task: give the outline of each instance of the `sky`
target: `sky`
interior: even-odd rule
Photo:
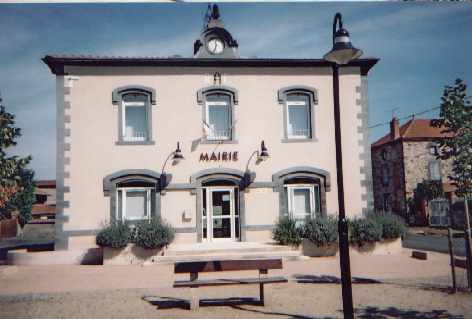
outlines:
[[[223,3],[219,5],[223,21],[239,44],[239,53],[243,57],[320,58],[330,49],[333,17],[336,12],[342,12],[345,27],[350,33],[353,44],[364,51],[364,57],[378,57],[381,61],[369,72],[369,126],[387,122],[392,118],[392,108],[396,116],[401,118],[439,106],[444,85],[452,84],[457,77],[472,85],[472,36],[472,3],[427,2],[417,3],[376,2],[351,3],[303,2],[299,3]],[[189,58],[193,52],[193,42],[199,36],[207,3],[103,4],[80,4],[0,4],[0,90],[6,110],[16,115],[17,124],[22,130],[23,135],[11,153],[21,156],[32,155],[31,167],[36,171],[36,179],[55,179],[56,126],[55,78],[40,60],[44,55],[54,53],[112,55],[161,56],[180,55]],[[371,142],[386,134],[389,128],[388,124],[369,129]],[[437,110],[418,116],[431,118],[438,115]]]

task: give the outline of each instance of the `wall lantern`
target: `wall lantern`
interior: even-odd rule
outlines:
[[[184,159],[184,157],[180,148],[180,144],[178,141],[176,150],[170,153],[166,159],[162,168],[160,178],[160,187],[161,193],[165,193],[164,191],[165,187],[169,184],[170,180],[170,175],[168,176],[165,172],[165,167],[169,159],[172,159],[172,163],[173,165],[177,165],[180,161]]]
[[[180,144],[181,143],[177,142],[177,147],[175,151],[173,153],[172,159],[175,164],[177,164],[182,160],[184,159],[180,148]]]
[[[259,153],[258,151],[258,155],[257,157],[258,161],[265,161],[270,157],[264,141],[262,141],[261,144],[261,149]]]

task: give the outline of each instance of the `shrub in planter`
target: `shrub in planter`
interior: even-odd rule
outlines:
[[[371,217],[375,222],[381,225],[382,229],[382,239],[395,239],[400,237],[406,233],[406,226],[403,220],[399,217],[395,215],[389,214],[379,214]]]
[[[282,217],[277,223],[272,235],[273,239],[279,244],[284,245],[298,246],[302,242],[301,231],[299,227],[297,227],[295,220],[288,217]]]
[[[323,217],[319,218],[314,218],[307,221],[303,227],[302,235],[304,239],[307,239],[314,244],[319,247],[328,245],[337,242],[338,238],[337,220],[332,217]]]
[[[96,237],[96,244],[102,247],[118,248],[122,248],[126,246],[130,241],[130,237],[131,233],[129,227],[125,223],[121,222],[112,222],[98,233]]]
[[[382,236],[382,225],[378,223],[373,219],[369,218],[357,218],[359,219],[349,220],[349,238],[350,242],[359,246],[360,247],[366,244],[370,243],[374,243],[381,240]]]
[[[150,249],[162,248],[170,244],[173,240],[175,236],[175,232],[173,228],[169,225],[163,222],[159,219],[153,219],[149,221],[143,221],[139,222],[136,226],[135,235],[134,241],[136,245],[143,248]]]

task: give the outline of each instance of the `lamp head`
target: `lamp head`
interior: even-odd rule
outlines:
[[[173,162],[177,164],[178,163],[182,160],[184,159],[184,158],[181,151],[180,146],[178,141],[177,144],[177,149],[175,150],[172,158]]]
[[[266,161],[270,156],[263,140],[261,143],[261,148],[260,152],[258,156],[258,159],[261,161]]]
[[[351,61],[359,57],[363,54],[362,50],[355,48],[352,44],[350,40],[349,32],[342,27],[342,18],[340,14],[335,16],[335,21],[334,23],[335,25],[338,18],[340,22],[340,26],[338,30],[334,33],[333,44],[331,51],[324,55],[324,59],[331,62],[335,63],[339,65],[347,64]]]

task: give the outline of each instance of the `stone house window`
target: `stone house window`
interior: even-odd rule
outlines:
[[[385,149],[384,148],[381,152],[381,158],[384,160],[388,160],[389,154],[387,150]]]
[[[383,193],[383,207],[382,207],[385,212],[391,211],[390,199],[390,195],[389,193],[385,193],[384,195]]]
[[[438,160],[434,160],[429,162],[428,167],[429,179],[437,181],[437,180],[441,180],[441,174],[440,163]]]
[[[382,168],[382,182],[383,186],[388,186],[390,179],[390,170],[388,165],[384,165]]]

